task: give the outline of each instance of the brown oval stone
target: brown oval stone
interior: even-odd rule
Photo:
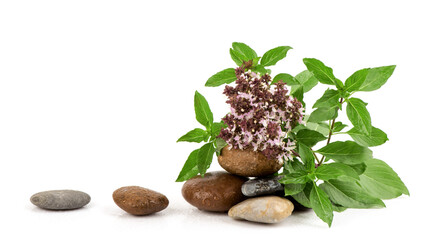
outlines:
[[[245,198],[241,191],[241,186],[247,179],[242,177],[236,176],[223,171],[206,173],[204,177],[198,176],[192,178],[185,183],[182,188],[182,194],[187,202],[201,210],[220,212],[226,212],[234,205],[244,200]]]
[[[220,166],[230,173],[235,174],[240,176],[251,177],[261,177],[273,174],[277,172],[282,166],[277,160],[273,160],[269,159],[264,155],[260,152],[257,152],[250,150],[231,149],[227,146],[222,149],[221,155],[217,158]]]
[[[137,186],[126,186],[118,189],[114,191],[113,195],[113,199],[116,204],[122,209],[127,212],[134,215],[146,215],[154,213],[163,210],[168,206],[169,202],[166,196],[162,194],[152,190],[145,188]]]

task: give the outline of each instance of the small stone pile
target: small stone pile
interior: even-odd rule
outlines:
[[[190,179],[182,186],[182,194],[187,202],[201,210],[219,212],[228,212],[229,216],[235,219],[242,219],[254,222],[267,223],[275,223],[280,222],[292,214],[294,207],[293,203],[289,200],[280,196],[284,196],[284,189],[279,180],[279,176],[275,177],[270,176],[276,172],[283,166],[279,162],[267,158],[261,153],[248,150],[230,149],[226,146],[222,151],[218,159],[220,166],[228,172],[221,171],[206,173],[203,177],[197,176]]]

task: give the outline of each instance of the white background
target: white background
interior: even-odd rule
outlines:
[[[416,236],[423,239],[425,194],[424,187],[424,155],[425,53],[425,6],[419,1],[211,1],[53,1],[14,1],[0,1],[0,174],[1,194],[0,203],[1,239],[87,239],[160,237],[217,239],[228,236],[244,239],[257,237],[268,238],[356,239],[360,238]],[[264,225],[232,220],[225,214],[201,212],[185,202],[180,193],[182,184],[174,182],[189,153],[201,145],[188,143],[176,143],[177,138],[199,125],[194,119],[193,96],[196,89],[206,97],[217,121],[228,111],[221,88],[205,88],[204,83],[216,71],[235,66],[228,54],[232,41],[246,42],[261,55],[271,48],[282,45],[293,46],[286,59],[273,68],[273,74],[284,72],[295,75],[306,68],[301,60],[305,57],[318,58],[333,68],[336,76],[344,80],[358,69],[396,64],[397,68],[387,84],[375,92],[356,94],[368,103],[373,125],[387,132],[390,142],[373,149],[375,157],[386,161],[400,175],[412,194],[385,202],[388,208],[376,210],[348,210],[335,216],[331,230],[311,212],[294,214],[280,224]],[[111,195],[116,188],[135,184],[166,194],[170,201],[169,208],[159,213],[144,217],[130,216],[115,205]],[[29,200],[33,193],[52,189],[77,189],[91,194],[92,202],[81,210],[63,212],[44,211],[32,205]],[[320,97],[325,88],[320,87],[305,97],[309,106]],[[215,158],[211,170],[221,169]]]

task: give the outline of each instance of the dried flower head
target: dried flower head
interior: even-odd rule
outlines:
[[[291,150],[295,149],[295,143],[286,136],[293,127],[302,122],[303,116],[303,108],[301,102],[291,96],[287,95],[288,91],[282,81],[270,86],[271,78],[269,74],[261,75],[259,73],[251,72],[244,65],[235,69],[237,78],[235,87],[227,85],[223,93],[228,97],[227,103],[231,105],[231,112],[226,115],[222,120],[229,126],[221,130],[219,137],[225,140],[229,146],[238,149],[251,149],[262,152],[267,158],[282,161],[282,159],[288,160],[292,155]]]

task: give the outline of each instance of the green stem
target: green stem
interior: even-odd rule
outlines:
[[[328,145],[330,142],[334,127],[335,123],[335,119],[333,119],[331,125],[330,129],[329,134],[326,145]]]
[[[333,135],[346,134],[348,134],[348,132],[337,132],[333,133]]]
[[[326,145],[328,145],[330,142],[332,134],[333,136],[333,131],[335,123],[336,118],[335,117],[332,121],[329,132],[329,134]],[[325,156],[322,156],[321,160],[319,161],[318,165],[321,165],[323,162],[325,158]],[[342,98],[340,98],[340,104],[342,104],[344,99]]]

